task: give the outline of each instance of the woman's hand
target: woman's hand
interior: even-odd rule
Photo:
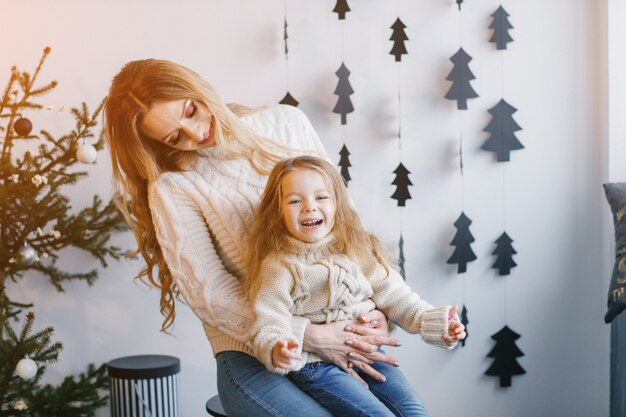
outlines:
[[[393,346],[400,346],[396,339],[388,337],[387,321],[384,315],[378,311],[372,311],[356,322],[346,321],[317,325],[313,324],[308,325],[305,331],[303,350],[314,353],[327,362],[335,364],[348,373],[354,376],[367,386],[367,385],[354,369],[355,367],[379,381],[384,382],[385,377],[369,365],[376,361],[382,361],[395,366],[400,365],[395,358],[378,351],[379,347],[384,345]]]

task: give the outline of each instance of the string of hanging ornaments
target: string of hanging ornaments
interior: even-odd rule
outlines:
[[[467,264],[477,258],[471,247],[475,239],[469,228],[473,221],[465,214],[464,205],[464,198],[465,194],[464,183],[463,140],[463,112],[459,112],[459,132],[458,151],[461,203],[461,214],[453,224],[457,231],[450,244],[454,247],[454,251],[445,263],[457,265],[457,273],[461,274],[467,272]],[[473,57],[466,53],[462,46],[463,41],[462,14],[462,0],[457,0],[458,9],[460,46],[458,50],[450,59],[454,66],[446,79],[452,83],[445,97],[449,100],[456,100],[457,110],[468,110],[467,100],[479,97],[469,82],[476,78],[468,66]],[[461,321],[466,327],[466,338],[461,341],[461,347],[464,347],[469,337],[469,326],[468,311],[465,300],[465,280],[463,277],[463,305],[461,311]]]
[[[513,41],[508,31],[513,28],[508,19],[509,15],[501,4],[491,16],[493,20],[489,27],[493,32],[490,42],[494,43],[501,60],[501,98],[497,104],[488,110],[491,120],[483,130],[488,133],[489,137],[481,147],[484,151],[493,152],[497,162],[509,162],[511,151],[525,148],[514,134],[522,128],[513,120],[513,114],[518,110],[504,100],[504,74],[503,67],[504,53],[507,49],[507,44]],[[522,337],[507,325],[507,314],[506,279],[503,287],[504,313],[503,317],[505,324],[500,330],[490,337],[497,342],[487,356],[493,358],[493,362],[485,372],[486,375],[499,377],[499,387],[510,387],[512,383],[512,376],[527,373],[516,359],[524,355],[515,342]],[[495,242],[495,248],[492,253],[496,258],[492,268],[496,269],[499,276],[507,277],[511,273],[511,269],[517,266],[512,257],[518,252],[512,246],[513,240],[504,230]],[[503,164],[501,168],[502,182],[502,207],[503,229],[506,230],[506,200],[505,193],[508,188],[505,174],[506,168]]]
[[[347,125],[347,115],[353,112],[354,108],[349,95],[355,94],[350,83],[349,78],[350,72],[344,63],[345,59],[344,54],[344,22],[346,19],[346,14],[351,10],[346,0],[338,0],[335,5],[333,12],[337,13],[338,20],[340,20],[341,40],[341,64],[339,68],[335,73],[338,78],[338,82],[333,94],[338,96],[333,112],[340,115],[340,121],[342,126]],[[340,172],[344,181],[347,186],[351,179],[349,168],[352,166],[349,158],[350,153],[346,143],[346,134],[345,129],[342,129],[343,141],[343,145],[339,153],[339,162]]]
[[[397,207],[405,207],[407,199],[412,199],[409,190],[409,186],[413,185],[409,178],[410,171],[402,164],[402,109],[401,66],[402,56],[408,54],[405,43],[409,39],[405,31],[406,26],[401,20],[399,16],[399,4],[397,0],[396,5],[398,12],[398,17],[391,26],[392,34],[389,40],[393,43],[392,47],[389,54],[393,56],[397,69],[397,93],[398,125],[397,129],[398,145],[399,163],[397,167],[393,172],[395,176],[391,184],[397,186],[391,198],[397,200]],[[400,234],[398,246],[399,248],[399,266],[402,277],[406,280],[405,263],[403,229],[403,210],[400,208]]]
[[[284,97],[280,100],[280,104],[290,105],[296,107],[299,105],[299,102],[294,98],[290,92],[289,83],[289,62],[288,33],[288,21],[287,4],[287,0],[284,0],[284,15],[283,38],[284,43],[285,65],[285,75],[286,93]]]

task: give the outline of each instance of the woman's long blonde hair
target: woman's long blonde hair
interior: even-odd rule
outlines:
[[[344,182],[336,168],[323,159],[312,156],[300,156],[279,161],[271,172],[264,192],[253,216],[254,221],[248,233],[246,242],[247,252],[245,259],[246,277],[245,281],[248,292],[252,296],[258,292],[260,282],[257,278],[264,259],[269,256],[281,256],[285,254],[287,246],[287,240],[290,234],[283,220],[282,205],[282,184],[289,173],[299,170],[311,170],[320,174],[328,186],[335,204],[335,213],[333,231],[335,237],[334,246],[336,253],[345,254],[360,264],[365,269],[369,269],[377,262],[384,266],[387,270],[391,261],[390,253],[378,238],[365,230],[358,215],[352,205]]]
[[[141,254],[146,263],[137,278],[161,290],[160,310],[164,318],[161,330],[166,331],[173,325],[175,317],[175,303],[178,293],[156,237],[148,200],[148,184],[158,178],[162,172],[188,170],[197,156],[196,151],[180,151],[142,135],[140,128],[142,119],[154,103],[185,99],[190,99],[206,107],[215,120],[215,143],[235,155],[247,158],[259,173],[267,175],[285,149],[282,145],[254,133],[239,117],[252,111],[242,106],[224,104],[210,84],[192,70],[169,61],[150,59],[128,62],[113,79],[104,107],[104,122],[106,137],[111,154],[115,199],[134,232],[138,247],[130,256]],[[157,270],[156,278],[154,272],[155,266]]]

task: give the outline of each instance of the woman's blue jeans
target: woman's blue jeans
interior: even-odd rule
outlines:
[[[323,362],[308,363],[301,370],[289,373],[289,377],[304,391],[317,400],[334,414],[343,417],[394,417],[427,417],[428,414],[419,397],[401,371],[397,368],[384,363],[376,362],[372,366],[386,377],[386,382],[378,382],[367,375],[361,374],[362,378],[369,384],[369,390],[359,381],[334,365]]]
[[[329,411],[300,389],[286,377],[270,372],[255,358],[244,353],[235,351],[227,351],[217,354],[217,382],[220,399],[226,413],[230,417],[295,417],[333,417]]]

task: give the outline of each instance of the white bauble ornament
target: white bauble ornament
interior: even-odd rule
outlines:
[[[24,246],[19,250],[18,255],[18,262],[22,265],[28,266],[29,265],[33,264],[37,259],[37,254],[35,250],[31,247],[29,246]]]
[[[17,375],[23,379],[26,380],[30,379],[36,375],[38,368],[36,362],[27,357],[18,362],[15,370]]]
[[[96,148],[91,145],[85,144],[80,146],[77,150],[76,155],[77,160],[82,163],[87,164],[93,163],[96,160],[97,154]]]

